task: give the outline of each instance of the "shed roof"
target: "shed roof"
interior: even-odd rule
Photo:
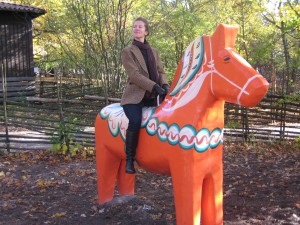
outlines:
[[[19,4],[17,4],[5,2],[0,2],[0,11],[9,11],[13,12],[28,13],[33,18],[35,18],[42,15],[46,13],[46,11],[47,10],[36,7],[27,5]]]

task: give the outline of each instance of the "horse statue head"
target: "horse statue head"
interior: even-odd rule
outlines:
[[[208,95],[218,100],[222,100],[247,107],[253,107],[263,98],[267,91],[269,86],[268,82],[243,58],[234,50],[235,41],[237,36],[238,28],[230,26],[224,24],[220,24],[212,36],[201,36],[195,39],[186,49],[177,69],[171,88],[171,93],[167,96],[161,110],[167,112],[173,111],[182,107],[186,107],[191,101],[198,97],[198,101],[203,102]],[[198,96],[202,94],[204,96]]]

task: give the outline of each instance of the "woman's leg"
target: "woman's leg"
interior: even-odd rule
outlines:
[[[126,148],[125,146],[126,152],[126,165],[125,169],[126,173],[131,173],[131,174],[135,173],[134,164],[134,162],[139,135],[139,131],[141,126],[142,114],[142,109],[143,105],[144,104],[141,103],[137,104],[128,104],[123,106],[123,107],[125,114],[129,120],[128,128],[126,132]]]

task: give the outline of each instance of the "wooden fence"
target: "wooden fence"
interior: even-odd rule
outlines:
[[[236,105],[225,103],[225,135],[237,138],[241,138],[248,141],[255,140],[295,139],[300,137],[300,102],[290,102],[280,103],[283,96],[273,95],[267,95],[256,107],[250,108],[246,108]]]
[[[101,88],[96,87],[92,84],[84,85],[70,79],[61,80],[53,79],[49,81],[38,79],[36,81],[36,95],[31,97],[26,96],[10,99],[4,99],[0,107],[0,149],[19,150],[50,149],[53,143],[50,141],[57,137],[59,129],[63,126],[75,125],[68,132],[74,136],[74,142],[78,143],[83,146],[94,146],[94,124],[95,118],[100,109],[107,104],[119,101],[120,94],[116,95],[116,98],[105,98]],[[225,124],[224,135],[225,139],[244,141],[290,139],[300,138],[300,102],[286,103],[280,103],[281,96],[272,95],[268,95],[258,106],[248,109],[236,105],[225,103]]]

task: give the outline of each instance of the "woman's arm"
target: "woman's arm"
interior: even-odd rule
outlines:
[[[148,78],[146,72],[144,72],[140,64],[134,58],[134,57],[129,48],[125,48],[124,50],[123,48],[121,59],[122,59],[122,63],[125,69],[128,76],[129,82],[129,83],[134,84],[147,91],[151,92],[155,84],[155,82],[154,82]],[[145,73],[144,75],[141,73]]]

